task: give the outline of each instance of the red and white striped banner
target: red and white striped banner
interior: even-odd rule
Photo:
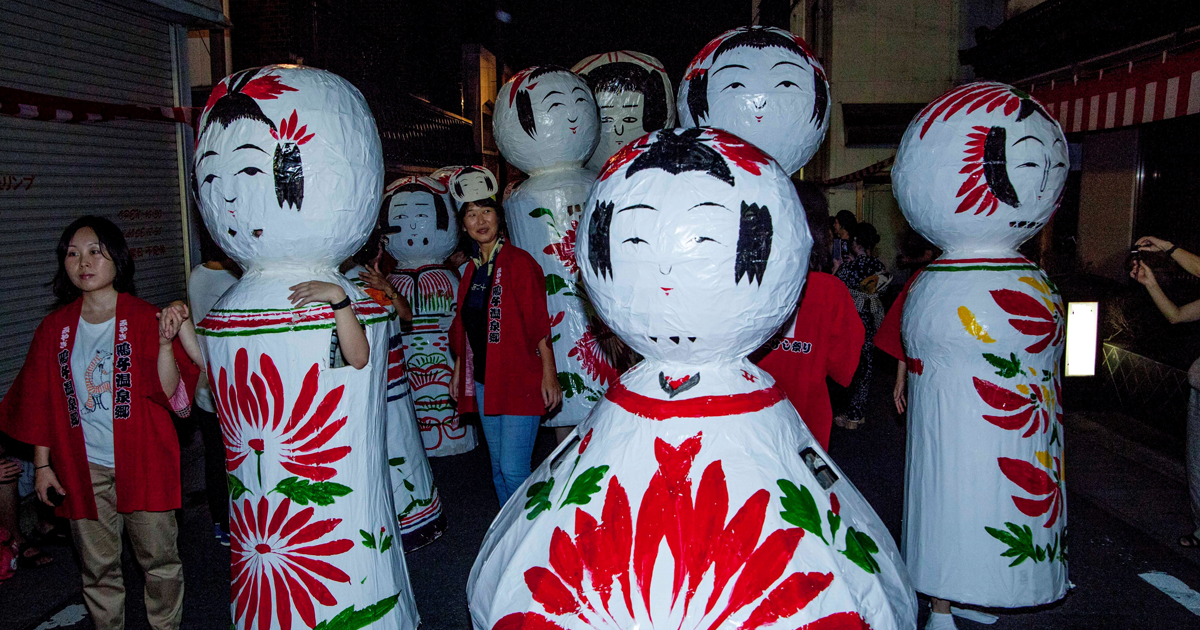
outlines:
[[[1067,133],[1115,128],[1157,121],[1200,112],[1200,49],[1160,61],[1156,60],[1106,73],[1100,78],[1060,84],[1037,84],[1029,91],[1056,117]]]
[[[95,123],[121,119],[132,120],[145,120],[161,122],[186,124],[195,128],[201,109],[188,107],[168,107],[100,102],[36,93],[0,85],[0,114],[32,119],[71,123]]]

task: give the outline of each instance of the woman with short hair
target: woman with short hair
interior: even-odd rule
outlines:
[[[196,381],[200,354],[186,304],[175,302],[162,311],[133,295],[134,262],[120,229],[107,219],[87,215],[71,223],[62,234],[57,247],[58,268],[52,284],[57,307],[39,324],[22,370],[0,405],[0,430],[35,447],[36,489],[39,499],[57,507],[58,516],[68,517],[80,559],[85,603],[97,630],[116,630],[124,627],[124,586],[121,573],[122,530],[129,532],[134,554],[145,573],[145,606],[152,629],[178,629],[182,613],[183,573],[176,542],[177,526],[174,510],[181,506],[179,444],[170,412],[187,416]]]

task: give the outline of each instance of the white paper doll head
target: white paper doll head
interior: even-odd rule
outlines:
[[[459,205],[488,198],[493,198],[499,193],[497,180],[490,170],[482,166],[469,166],[459,168],[449,179],[447,183],[451,195],[455,201]]]
[[[530,173],[556,167],[582,166],[597,146],[599,125],[596,105],[590,90],[582,78],[566,69],[554,66],[537,66],[520,71],[501,88],[497,97],[493,122],[495,141],[504,158],[521,170]]]
[[[788,175],[759,149],[732,135],[713,128],[662,130],[639,139],[617,153],[606,164],[593,187],[579,231],[576,254],[584,283],[597,311],[622,340],[646,357],[688,363],[740,360],[762,344],[794,309],[804,279],[811,242],[800,201]]]
[[[215,87],[201,117],[195,157],[195,189],[208,230],[226,253],[247,269],[284,262],[335,266],[363,245],[375,223],[383,175],[382,148],[372,115],[360,92],[345,79],[321,69],[293,66],[269,66],[241,71],[225,78]]]
[[[675,123],[674,94],[670,80],[662,64],[655,57],[631,51],[617,51],[589,56],[571,68],[586,80],[593,93],[599,109],[600,123],[599,144],[586,165],[590,170],[599,171],[608,158],[628,143],[649,132],[673,127]]]
[[[400,268],[410,269],[429,264],[440,264],[452,253],[458,242],[458,228],[454,209],[445,186],[431,178],[409,176],[394,181],[385,188],[380,214],[380,223],[386,239],[385,249],[397,262]]]
[[[1069,169],[1066,139],[1059,125],[1032,96],[1002,83],[980,82],[957,87],[929,104],[910,124],[902,140],[892,172],[895,194],[908,221],[922,236],[945,250],[1012,250],[1038,232],[1057,209]]]
[[[708,126],[723,129],[753,143],[773,157],[788,174],[800,169],[817,151],[826,134],[829,121],[829,88],[825,72],[803,39],[779,28],[750,26],[730,30],[709,43],[691,62],[680,85],[677,103],[680,127]]]

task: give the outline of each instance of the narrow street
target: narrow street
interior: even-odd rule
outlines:
[[[1070,533],[1070,577],[1075,587],[1063,601],[1046,607],[1005,612],[991,627],[958,618],[959,628],[1031,629],[1152,628],[1164,630],[1200,627],[1200,552],[1181,548],[1174,541],[1188,529],[1189,519],[1182,463],[1170,454],[1152,450],[1105,427],[1108,423],[1133,420],[1068,412],[1066,420]],[[491,485],[487,452],[481,448],[463,455],[430,460],[450,523],[447,533],[436,542],[409,555],[406,560],[425,630],[470,628],[464,586],[478,546],[498,508]],[[873,385],[874,416],[858,431],[833,430],[831,455],[868,499],[895,536],[899,536],[903,502],[904,430],[890,410],[890,379],[884,376]],[[228,627],[229,551],[215,542],[203,497],[199,436],[185,450],[185,506],[182,512],[180,543],[187,578],[183,630],[222,630]],[[77,570],[68,548],[54,548],[55,564],[39,570],[24,570],[0,588],[0,630],[90,629],[92,625],[84,613]],[[146,629],[139,571],[127,553],[125,567],[128,591],[127,628]],[[552,432],[542,431],[534,457],[543,458],[553,447]],[[1177,593],[1180,603],[1142,576],[1168,589],[1178,581],[1194,592]]]

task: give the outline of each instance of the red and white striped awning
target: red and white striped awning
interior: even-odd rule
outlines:
[[[1156,60],[1103,74],[1100,78],[1051,84],[1037,84],[1029,91],[1056,117],[1067,133],[1115,128],[1157,121],[1200,112],[1200,49],[1163,60]]]

